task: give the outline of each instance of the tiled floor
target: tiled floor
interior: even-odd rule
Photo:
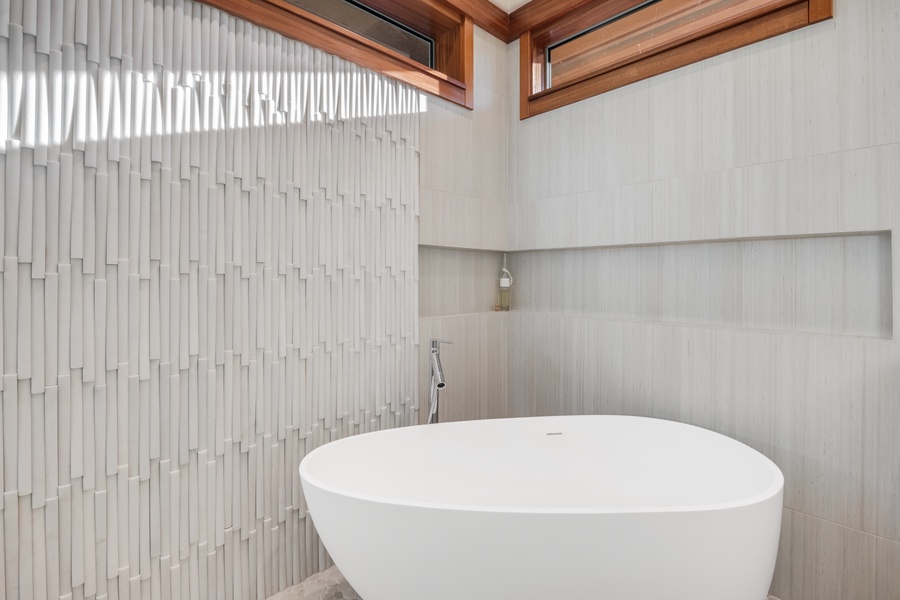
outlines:
[[[269,598],[269,600],[361,600],[360,596],[353,590],[338,570],[335,565],[327,570],[309,577],[300,584],[287,589]]]
[[[360,596],[353,590],[335,566],[310,577],[298,585],[271,596],[268,600],[361,600]],[[779,600],[770,595],[767,600]]]

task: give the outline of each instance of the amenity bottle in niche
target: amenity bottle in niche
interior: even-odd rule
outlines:
[[[499,301],[499,306],[501,311],[509,311],[510,307],[510,290],[513,280],[510,272],[507,268],[507,256],[504,252],[503,259],[503,263],[500,275],[499,286],[500,286]]]

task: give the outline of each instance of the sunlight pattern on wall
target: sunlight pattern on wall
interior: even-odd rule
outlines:
[[[154,599],[263,598],[329,565],[306,512],[295,468],[307,451],[336,437],[415,422],[417,328],[418,93],[410,88],[190,0],[0,0],[0,300],[0,433],[0,598]]]

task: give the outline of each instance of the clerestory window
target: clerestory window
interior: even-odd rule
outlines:
[[[695,62],[830,18],[833,14],[832,0],[593,0],[554,18],[536,23],[520,35],[520,117],[524,119]],[[515,30],[515,12],[510,19]]]
[[[288,0],[291,4],[324,18],[333,23],[365,37],[372,41],[403,55],[429,68],[434,68],[434,40],[427,36],[380,12],[354,0]]]
[[[474,60],[473,55],[474,23],[472,18],[452,4],[437,0],[201,0],[206,3],[261,26],[407,83],[422,90],[469,108],[474,107]]]

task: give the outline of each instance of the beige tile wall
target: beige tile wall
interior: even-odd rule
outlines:
[[[900,514],[891,508],[900,493],[900,480],[891,475],[900,472],[900,439],[890,433],[900,418],[900,376],[895,368],[900,352],[892,341],[832,335],[775,333],[714,327],[665,324],[574,315],[516,311],[510,312],[510,376],[508,404],[511,414],[633,414],[679,420],[719,431],[742,441],[772,457],[786,475],[785,502],[788,507],[895,541],[900,531]]]
[[[900,599],[900,569],[900,441],[900,343],[893,341],[900,301],[900,249],[883,235],[875,256],[852,253],[830,263],[819,253],[794,263],[793,281],[818,292],[811,303],[784,305],[793,318],[766,324],[767,332],[719,320],[715,308],[690,307],[695,326],[654,322],[644,310],[615,316],[603,312],[599,295],[594,303],[556,282],[603,274],[604,257],[617,250],[595,251],[587,247],[725,240],[692,258],[687,248],[666,265],[684,277],[711,260],[727,264],[729,248],[746,247],[745,239],[887,231],[894,241],[900,221],[900,40],[900,11],[895,0],[835,0],[836,19],[730,53],[520,123],[515,116],[518,45],[508,48],[510,114],[509,241],[512,250],[569,249],[543,257],[532,282],[528,256],[518,271],[519,282],[548,296],[530,310],[509,315],[509,409],[512,415],[599,412],[642,414],[687,421],[735,436],[771,456],[786,474],[785,525],[773,594],[783,600]],[[854,319],[875,317],[877,340],[856,329],[802,334],[828,310],[874,288],[885,311],[877,317],[874,305],[854,311]],[[745,307],[761,315],[788,299],[779,253],[760,257],[756,271],[769,288],[745,298]],[[598,286],[647,281],[652,291],[668,274],[661,265],[620,260],[635,271],[598,280]],[[653,293],[664,314],[677,310],[684,297]],[[753,241],[762,251],[772,250],[778,243]]]
[[[773,589],[790,590],[794,597],[828,600],[893,600],[898,598],[900,587],[900,542],[865,534],[857,530],[787,508],[784,514],[778,562]],[[804,556],[803,562],[791,561],[792,556]]]
[[[567,314],[515,311],[509,315],[509,358],[508,411],[513,416],[556,414],[631,414],[677,420],[716,430],[750,445],[773,459],[786,475],[785,507],[808,518],[796,521],[790,534],[795,545],[781,547],[779,570],[772,593],[781,598],[819,598],[816,591],[828,586],[810,581],[814,574],[844,569],[845,552],[840,537],[828,543],[836,547],[819,547],[823,528],[835,528],[872,546],[867,556],[882,566],[878,581],[872,573],[847,574],[844,593],[823,597],[846,598],[866,597],[884,577],[900,571],[900,513],[896,509],[900,491],[900,438],[896,434],[900,416],[900,349],[895,342],[849,336],[779,333],[701,326],[674,325]],[[900,589],[894,588],[877,600],[900,598]],[[786,575],[807,571],[805,584]]]
[[[507,132],[506,45],[476,27],[475,36],[475,109],[471,112],[430,96],[421,118],[419,250],[420,378],[420,419],[426,419],[430,366],[428,341],[432,336],[454,341],[453,345],[444,347],[442,357],[449,388],[442,392],[443,420],[455,420],[505,416],[506,388],[506,315],[490,312],[497,299],[501,251],[507,247],[507,171],[508,157]]]
[[[428,340],[434,338],[453,341],[453,345],[442,345],[441,358],[447,386],[440,394],[440,421],[451,421],[504,417],[508,415],[507,406],[507,348],[509,313],[492,312],[486,313],[425,318],[420,321],[419,383],[420,397],[419,419],[422,424],[427,420],[430,374],[430,358],[425,348],[430,348]]]
[[[426,421],[430,381],[430,338],[453,341],[442,348],[442,362],[448,386],[441,393],[441,421],[502,417],[506,416],[508,313],[493,312],[492,308],[498,301],[498,281],[502,254],[494,252],[459,250],[429,247],[419,247],[420,360],[420,421]]]
[[[509,124],[507,116],[505,44],[480,29],[475,29],[475,109],[470,111],[429,95],[421,118],[419,243],[423,245],[488,250],[505,250],[507,245],[507,170],[508,156],[507,133]]]

